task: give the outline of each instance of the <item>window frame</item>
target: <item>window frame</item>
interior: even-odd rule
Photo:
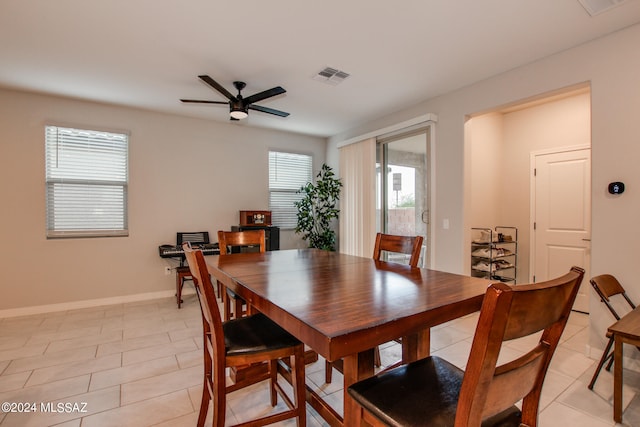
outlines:
[[[45,227],[47,239],[75,238],[124,237],[129,236],[128,207],[130,144],[130,133],[126,131],[97,129],[93,127],[84,127],[51,123],[47,123],[44,128],[45,134]],[[81,220],[68,226],[56,226],[56,209],[62,209],[60,205],[56,206],[55,185],[68,184],[80,189],[78,193],[82,195],[78,200],[83,203],[74,206],[73,212],[68,218],[73,219],[74,214]],[[105,195],[105,190],[115,187],[117,196],[109,195],[116,204],[116,220],[108,226],[101,227],[97,221],[87,221],[82,225],[83,209],[104,209],[105,205],[97,203],[93,196]],[[75,138],[89,144],[84,150],[76,150],[75,154],[78,158],[85,157],[95,161],[71,161],[65,166],[74,165],[70,169],[56,173],[51,167],[53,162],[58,162],[59,154],[52,155],[51,151],[58,148],[49,147],[54,143],[61,143],[67,145],[64,149],[73,154],[72,142]],[[98,169],[96,159],[104,159],[108,155],[117,161],[112,168],[107,168],[107,176],[94,173]],[[68,133],[88,133],[88,137],[67,136],[65,140],[50,135],[61,130]],[[113,136],[114,144],[105,150],[103,144],[110,139],[109,135]],[[78,166],[85,168],[87,173],[83,175],[77,171]],[[99,150],[105,156],[96,155]],[[59,197],[66,197],[61,192]],[[88,190],[94,186],[94,191]],[[95,227],[86,227],[87,224]]]

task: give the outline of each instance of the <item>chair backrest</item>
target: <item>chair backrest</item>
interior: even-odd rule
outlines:
[[[210,242],[209,237],[209,233],[206,231],[202,232],[177,232],[177,246],[181,246],[185,242],[189,242],[192,244],[209,244]]]
[[[265,252],[265,233],[263,229],[258,230],[248,230],[235,232],[233,231],[218,231],[218,239],[220,254],[223,255],[230,253],[229,247],[239,247],[256,246],[259,248],[259,252]]]
[[[199,249],[192,249],[190,242],[184,242],[182,246],[193,280],[200,304],[202,316],[205,340],[204,345],[210,346],[209,353],[214,360],[218,361],[216,366],[224,366],[225,348],[223,331],[222,326],[222,319],[211,280],[202,251]]]
[[[537,425],[538,406],[543,383],[550,362],[564,329],[584,274],[581,268],[573,267],[568,273],[557,279],[535,284],[511,286],[504,283],[492,284],[485,294],[468,362],[465,371],[458,402],[455,423],[456,427],[475,425],[480,426],[482,420],[504,411],[522,398],[522,424]],[[537,345],[521,357],[498,366],[497,362],[502,342],[534,334],[543,331]]]
[[[616,311],[611,303],[610,297],[617,295],[622,295],[632,309],[635,309],[635,305],[627,295],[624,288],[614,276],[608,274],[604,274],[591,278],[590,283],[603,302],[618,321],[621,317]]]
[[[410,255],[409,265],[416,267],[418,263],[420,255],[423,239],[422,235],[413,237],[409,236],[402,236],[379,233],[377,233],[375,243],[373,255],[373,259],[380,260],[382,252],[383,251],[405,254]]]

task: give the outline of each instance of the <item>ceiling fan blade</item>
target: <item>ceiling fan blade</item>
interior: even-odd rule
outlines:
[[[281,111],[266,107],[254,105],[249,105],[248,107],[249,109],[258,111],[275,115],[282,117],[286,117],[290,115],[290,113]]]
[[[228,105],[229,103],[230,102],[220,101],[198,100],[188,99],[180,99],[181,102],[188,103],[194,103],[213,104],[221,104]]]
[[[243,99],[245,104],[245,105],[250,104],[278,95],[282,94],[286,92],[286,90],[279,86],[263,91],[252,95]]]
[[[215,89],[223,95],[230,100],[234,101],[237,99],[221,85],[211,78],[210,76],[206,75],[199,75],[198,77],[203,81],[213,88]]]

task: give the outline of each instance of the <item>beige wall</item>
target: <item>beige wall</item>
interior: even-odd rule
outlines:
[[[267,153],[269,149],[281,149],[313,154],[314,170],[318,170],[325,159],[326,141],[320,138],[248,127],[241,124],[230,124],[166,115],[145,111],[0,89],[0,213],[1,259],[5,272],[0,280],[0,314],[12,314],[19,308],[155,293],[173,295],[174,276],[164,276],[163,265],[177,265],[158,256],[158,244],[175,242],[175,232],[207,230],[212,233],[238,223],[238,210],[268,208],[268,170]],[[130,132],[129,238],[116,238],[47,240],[45,236],[44,123]],[[282,230],[282,247],[304,247],[304,243],[291,232]]]
[[[468,120],[465,126],[465,134],[466,144],[469,148],[468,163],[465,168],[467,180],[465,182],[470,194],[469,208],[473,213],[469,220],[470,227],[491,228],[497,225],[511,225],[507,222],[502,223],[500,218],[504,204],[503,189],[501,183],[503,176],[504,161],[503,115],[498,113],[490,113]]]
[[[428,100],[414,107],[384,117],[329,139],[330,149],[334,150],[338,142],[429,113],[437,115],[438,120],[435,131],[436,170],[435,191],[435,268],[455,272],[463,272],[468,261],[464,255],[466,232],[471,224],[465,204],[469,202],[465,185],[465,118],[469,115],[586,82],[591,84],[592,199],[592,260],[591,271],[593,275],[611,272],[620,278],[636,301],[640,301],[640,284],[637,280],[637,259],[640,252],[640,226],[638,222],[640,177],[637,164],[640,153],[637,116],[640,109],[640,51],[637,46],[640,39],[640,24],[624,30],[510,71],[442,96]],[[598,321],[604,309],[596,298],[591,298],[592,323],[591,344],[601,348],[608,320]],[[611,197],[606,191],[607,183],[619,179],[627,184],[627,191],[620,197]],[[449,219],[450,229],[442,229],[443,218]]]

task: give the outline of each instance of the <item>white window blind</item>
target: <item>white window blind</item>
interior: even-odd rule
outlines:
[[[297,221],[297,210],[293,202],[300,200],[304,195],[296,193],[301,187],[312,181],[312,157],[308,155],[271,151],[269,153],[269,208],[272,212],[272,221],[273,225],[283,228],[295,228]]]
[[[46,161],[46,178],[47,238],[76,237],[128,236],[127,211],[128,163],[128,135],[124,134],[50,126],[45,127]]]

